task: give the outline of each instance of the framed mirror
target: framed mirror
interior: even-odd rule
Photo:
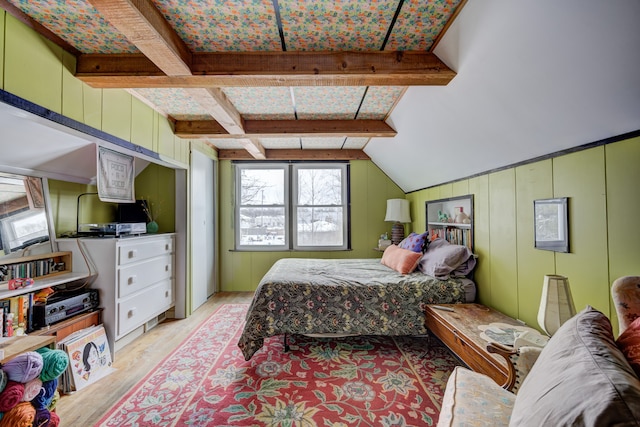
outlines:
[[[562,198],[543,199],[534,201],[535,248],[545,250],[549,250],[559,252],[569,252],[568,213],[568,198]]]
[[[10,173],[0,172],[0,261],[4,258],[31,255],[33,251],[37,253],[55,252],[55,236],[49,211],[47,210],[48,200],[47,182],[45,178],[19,175]]]

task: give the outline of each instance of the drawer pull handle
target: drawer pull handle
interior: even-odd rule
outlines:
[[[170,267],[167,263],[167,265],[165,265],[165,271],[169,272],[170,271]]]
[[[135,258],[137,255],[137,250],[131,250],[128,252],[128,256],[131,260],[131,258]]]
[[[136,277],[138,276],[134,275],[128,278],[128,284],[131,285],[135,283],[136,283]]]
[[[169,251],[170,250],[170,246],[169,244],[165,244],[165,251]]]
[[[168,290],[166,291],[165,292],[165,296],[167,299],[170,295],[170,294]]]
[[[136,307],[132,307],[128,312],[128,318],[132,318],[135,315]]]

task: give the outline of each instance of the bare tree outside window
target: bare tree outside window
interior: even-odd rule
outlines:
[[[281,169],[241,169],[240,178],[241,199],[240,210],[240,244],[245,245],[285,245],[284,171]]]
[[[297,241],[299,246],[339,246],[343,244],[343,235],[342,180],[342,171],[338,169],[298,169],[297,220]]]

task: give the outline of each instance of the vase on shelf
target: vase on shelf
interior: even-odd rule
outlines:
[[[155,221],[149,221],[151,222],[147,223],[146,230],[147,228],[147,233],[154,234],[152,233],[157,233],[159,229],[158,223]]]
[[[463,211],[463,207],[455,207],[454,210],[456,215],[455,216],[454,222],[457,223],[463,223],[467,224],[471,221],[470,220],[469,216]]]

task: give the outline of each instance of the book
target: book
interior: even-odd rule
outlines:
[[[102,325],[99,325],[78,331],[66,337],[58,343],[58,347],[66,352],[69,357],[69,365],[66,372],[61,378],[61,384],[63,392],[68,392],[80,390],[88,385],[97,381],[111,373],[115,370],[112,366],[111,354],[105,329]]]
[[[2,319],[2,323],[0,326],[0,336],[6,337],[9,336],[8,333],[7,328],[7,324],[6,324],[8,317],[7,317],[10,312],[10,301],[7,299],[3,299],[5,300],[0,300],[0,310],[3,314]]]

